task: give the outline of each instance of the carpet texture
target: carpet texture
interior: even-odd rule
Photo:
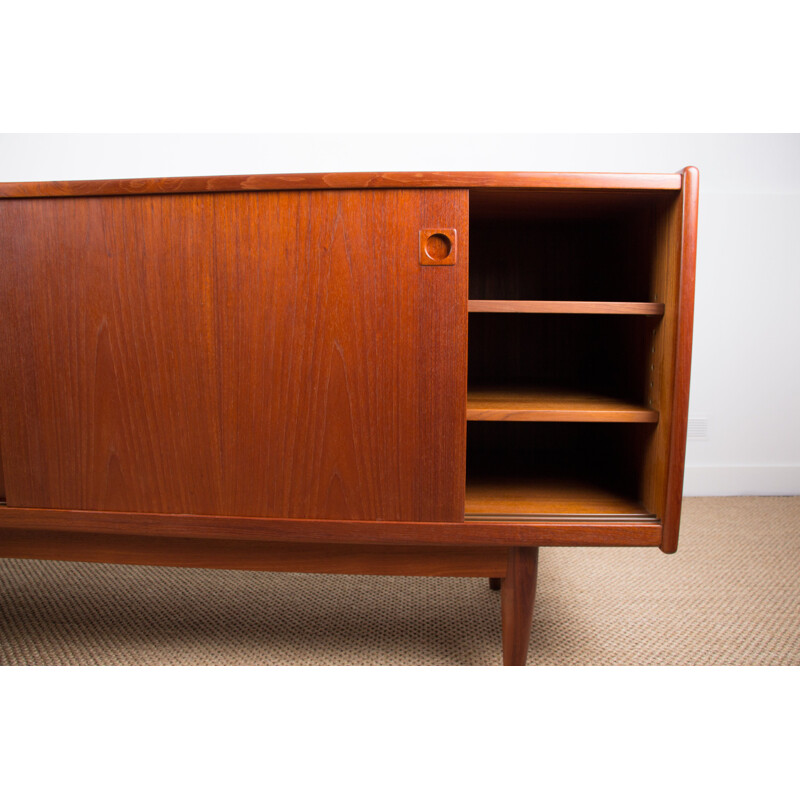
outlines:
[[[482,579],[299,575],[0,559],[0,665],[223,665],[227,664],[298,665],[495,665],[501,662],[500,596]],[[655,549],[542,548],[529,665],[800,665],[800,497],[763,498],[690,498],[685,500],[679,553],[667,557]]]

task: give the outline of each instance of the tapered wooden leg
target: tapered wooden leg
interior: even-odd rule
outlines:
[[[532,623],[537,573],[538,548],[531,547],[509,549],[507,576],[502,581],[501,591],[503,662],[505,666],[524,666],[527,661],[527,655]]]
[[[489,585],[491,590],[498,591],[501,589],[502,579],[500,578],[489,578]]]

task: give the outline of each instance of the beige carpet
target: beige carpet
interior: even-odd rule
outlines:
[[[500,599],[484,579],[447,579],[279,574],[8,560],[0,560],[0,665],[83,665],[360,664],[491,665],[500,663]],[[800,497],[775,498],[694,498],[685,500],[680,550],[671,557],[649,549],[543,549],[529,663],[546,665],[800,665]]]

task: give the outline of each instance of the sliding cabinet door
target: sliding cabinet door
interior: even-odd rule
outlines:
[[[84,198],[0,200],[0,439],[8,504],[13,506],[298,518],[447,521],[463,519],[466,397],[467,194],[465,190],[334,190]],[[428,257],[420,230],[454,229],[456,242],[432,238]]]

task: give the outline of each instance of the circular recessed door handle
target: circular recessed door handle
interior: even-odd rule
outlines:
[[[419,259],[421,265],[452,265],[456,263],[456,248],[457,238],[455,229],[421,229],[419,237]]]

